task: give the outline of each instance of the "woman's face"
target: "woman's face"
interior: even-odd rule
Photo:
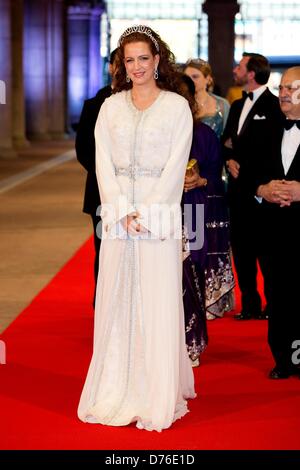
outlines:
[[[184,73],[190,77],[193,81],[195,85],[195,89],[196,93],[207,89],[210,80],[210,76],[205,77],[201,71],[193,67],[188,66],[184,71]]]
[[[138,85],[138,86],[146,84],[154,80],[154,71],[158,66],[159,60],[159,56],[157,53],[154,57],[147,42],[138,41],[126,44],[124,48],[124,63],[128,77],[132,80],[133,85]]]

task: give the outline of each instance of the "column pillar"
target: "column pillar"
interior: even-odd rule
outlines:
[[[90,15],[89,47],[89,86],[88,93],[90,97],[94,96],[103,85],[102,81],[101,64],[101,57],[100,53],[101,41],[101,18],[104,8],[100,6],[92,8]]]
[[[65,138],[65,103],[66,99],[65,72],[64,26],[64,0],[50,0],[48,7],[48,41],[47,54],[48,98],[48,132],[52,139],[61,139]]]
[[[48,83],[49,81],[47,63],[47,26],[48,0],[25,0],[25,28],[24,51],[25,84],[26,108],[26,124],[28,137],[33,140],[49,140],[50,138],[48,131],[49,125],[48,102]]]
[[[235,34],[234,28],[235,16],[239,11],[239,5],[237,0],[206,0],[203,4],[202,8],[204,13],[208,14],[208,42],[209,62],[213,71],[215,81],[220,88],[223,95],[225,95],[229,87],[232,83],[232,71],[234,63],[234,56]]]
[[[82,2],[77,6],[69,6],[68,11],[68,117],[70,126],[78,122],[84,100],[89,97],[93,97],[102,85],[100,49],[100,19],[105,7],[101,5],[91,7],[89,2]]]
[[[12,126],[12,86],[11,37],[11,15],[10,0],[2,0],[1,4],[0,27],[0,42],[1,46],[0,63],[0,157],[9,158],[17,156],[13,148],[13,141],[12,137],[13,133]]]
[[[25,109],[24,86],[23,63],[23,21],[24,9],[23,0],[15,0],[11,2],[11,9],[13,21],[12,22],[12,66],[13,70],[12,81],[12,121],[13,135],[12,135],[14,147],[18,148],[27,147],[30,145],[26,137],[25,126]]]

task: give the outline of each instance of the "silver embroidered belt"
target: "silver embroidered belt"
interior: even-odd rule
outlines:
[[[119,167],[115,167],[115,175],[118,176],[126,176],[130,178],[130,179],[134,179],[137,177],[145,176],[146,177],[160,177],[163,170],[163,168],[145,168],[137,166],[130,165],[126,168]]]

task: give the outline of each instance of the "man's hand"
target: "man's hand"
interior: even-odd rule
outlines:
[[[240,164],[236,161],[232,159],[231,159],[226,162],[226,166],[228,170],[232,177],[236,179],[239,175]]]
[[[289,181],[283,180],[284,186],[285,186],[285,190],[288,191],[289,194],[292,202],[299,202],[300,200],[300,182],[298,181],[292,180],[294,181]]]
[[[257,192],[257,196],[261,197],[270,203],[274,203],[280,205],[280,207],[289,206],[293,200],[292,197],[292,185],[287,184],[293,182],[288,182],[284,180],[271,180],[269,183],[259,186]]]
[[[230,137],[225,141],[224,145],[225,147],[231,149],[233,148],[232,140]]]

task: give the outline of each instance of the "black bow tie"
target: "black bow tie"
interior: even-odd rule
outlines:
[[[248,93],[245,91],[243,91],[242,94],[244,100],[246,100],[248,97],[252,102],[253,98],[253,93],[252,91]]]
[[[285,120],[284,124],[284,128],[287,130],[290,130],[295,124],[299,130],[300,128],[300,120]]]

